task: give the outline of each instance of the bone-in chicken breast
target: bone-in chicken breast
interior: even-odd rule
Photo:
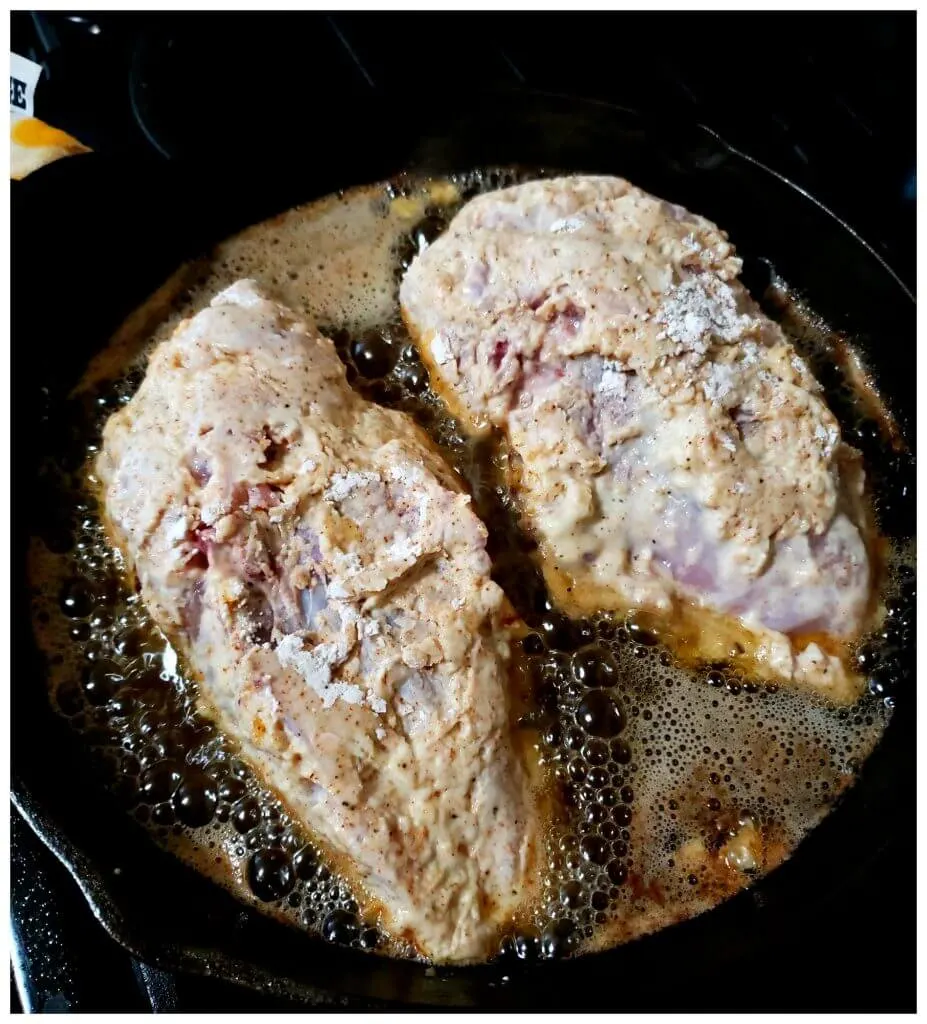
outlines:
[[[98,463],[108,527],[135,572],[150,613],[201,679],[201,697],[267,781],[335,854],[394,936],[441,962],[482,958],[492,952],[499,925],[512,918],[534,887],[539,826],[528,772],[514,744],[510,716],[510,628],[515,616],[489,575],[485,528],[424,435],[407,418],[364,401],[350,388],[332,343],[244,280],[227,289],[154,351],[139,392],[107,422]]]
[[[862,502],[863,477],[857,453],[846,445],[812,375],[778,326],[764,316],[737,278],[742,266],[723,232],[706,220],[610,177],[571,177],[525,184],[478,197],[462,208],[447,231],[414,260],[400,287],[402,309],[438,387],[471,430],[502,429],[514,453],[511,483],[540,545],[548,581],[569,611],[638,608],[665,617],[682,607],[712,613],[701,633],[705,640],[732,622],[755,639],[752,655],[762,674],[806,682],[840,700],[853,698],[856,684],[835,652],[865,626],[872,583]]]

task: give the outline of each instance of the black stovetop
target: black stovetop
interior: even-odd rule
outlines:
[[[538,89],[593,98],[698,121],[813,194],[861,234],[913,290],[915,271],[915,109],[916,61],[915,14],[344,15],[118,15],[79,12],[49,15],[13,14],[11,49],[46,65],[36,100],[36,114],[96,149],[130,152],[146,159],[181,160],[270,137],[292,115],[293,97],[306,97],[304,130],[311,130],[319,96],[384,103],[384,116],[401,116],[401,102],[414,103],[418,90],[464,97],[474,83]],[[14,1004],[33,1009],[275,1009],[273,1002],[218,982],[170,976],[143,966],[123,952],[102,932],[70,878],[14,813],[11,833],[13,937],[19,985],[13,984]],[[900,1005],[907,1005],[911,986],[908,928],[895,924],[905,893],[885,879],[885,889],[864,908],[833,908],[846,916],[848,932],[878,936],[865,952],[866,970],[859,976],[859,1007],[895,1005],[889,994],[897,980]],[[826,1006],[827,951],[816,973],[804,972],[790,1006]],[[260,126],[256,136],[241,138],[243,125]]]

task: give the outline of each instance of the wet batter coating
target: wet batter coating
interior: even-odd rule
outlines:
[[[779,327],[764,315],[737,278],[742,266],[723,232],[708,221],[611,177],[571,177],[528,183],[477,197],[460,210],[447,231],[414,260],[401,285],[400,302],[437,387],[472,431],[501,428],[514,451],[509,484],[516,490],[528,525],[538,538],[549,584],[569,611],[583,613],[605,608],[639,608],[667,617],[681,604],[738,622],[754,639],[752,655],[761,674],[811,685],[839,701],[855,699],[858,681],[845,668],[839,652],[866,627],[873,584],[863,500],[863,476],[858,453],[846,444],[813,376]]]
[[[486,958],[498,940],[498,930],[533,893],[539,825],[528,774],[512,742],[509,693],[511,609],[490,574],[485,528],[425,435],[405,416],[368,403],[350,388],[332,343],[246,280],[229,287],[153,351],[145,379],[134,398],[108,421],[97,465],[109,531],[136,573],[147,608],[199,677],[201,697],[293,812],[343,858],[392,933],[439,962]]]

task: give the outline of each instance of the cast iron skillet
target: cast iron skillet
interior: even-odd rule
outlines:
[[[438,972],[340,949],[265,919],[156,848],[100,785],[83,750],[47,706],[42,665],[32,641],[24,577],[26,537],[44,529],[57,510],[34,471],[40,452],[59,449],[69,430],[61,399],[118,323],[181,263],[236,230],[294,205],[345,187],[383,179],[407,168],[443,171],[504,163],[617,174],[721,223],[746,258],[746,283],[760,293],[769,275],[766,259],[833,324],[858,339],[908,436],[913,442],[915,305],[911,294],[872,250],[814,199],[700,127],[652,120],[610,105],[515,92],[479,98],[456,109],[430,109],[427,100],[355,111],[291,149],[224,153],[185,166],[97,154],[61,161],[14,188],[13,255],[13,563],[12,788],[14,803],[71,872],[105,929],[137,957],[165,968],[209,974],[294,1000],[343,1004],[351,997],[382,1005],[652,1008],[805,1005],[782,995],[832,969],[828,951],[847,939],[828,928],[840,908],[858,906],[861,922],[886,871],[909,870],[914,824],[913,663],[888,731],[839,809],[811,834],[794,858],[753,888],[710,913],[625,947],[577,961],[516,969],[494,966]],[[853,987],[845,973],[833,977],[831,1007],[853,1006]],[[913,940],[913,913],[899,913],[898,927]],[[793,989],[780,985],[763,964],[780,965]],[[889,524],[903,534],[915,530],[907,520]]]

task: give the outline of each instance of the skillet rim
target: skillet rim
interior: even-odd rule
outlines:
[[[211,976],[259,990],[274,992],[295,999],[310,997],[315,1002],[327,1002],[334,1006],[347,996],[296,979],[276,976],[253,964],[231,958],[221,949],[202,951],[171,945],[158,948],[146,942],[141,934],[144,930],[126,919],[98,867],[63,830],[32,793],[15,767],[15,744],[11,779],[11,801],[39,838],[74,878],[95,917],[118,944],[140,959],[164,969]],[[705,124],[688,121],[689,127],[707,135],[716,145],[731,155],[772,176],[803,200],[809,201],[877,262],[899,288],[902,296],[916,306],[915,295],[883,257],[844,220],[809,192],[779,172],[730,143],[721,135]],[[571,96],[551,91],[512,89],[495,91],[496,95],[522,100],[563,102],[576,107],[599,108],[606,113],[619,113],[648,123],[654,116],[603,100]],[[624,946],[569,962],[575,964],[613,955],[629,948]],[[699,920],[712,918],[723,909],[723,904],[699,916]],[[399,1005],[392,1000],[364,997],[382,1006]],[[446,1000],[438,998],[434,1002],[421,1000],[420,1005],[441,1005]],[[649,936],[630,944],[636,946],[649,940]],[[569,967],[569,963],[557,966],[557,973]],[[854,793],[862,787],[858,783],[850,789]],[[669,929],[675,932],[690,922]],[[439,995],[436,991],[419,995]],[[914,450],[912,437],[908,446]],[[820,825],[811,831],[818,833]]]

